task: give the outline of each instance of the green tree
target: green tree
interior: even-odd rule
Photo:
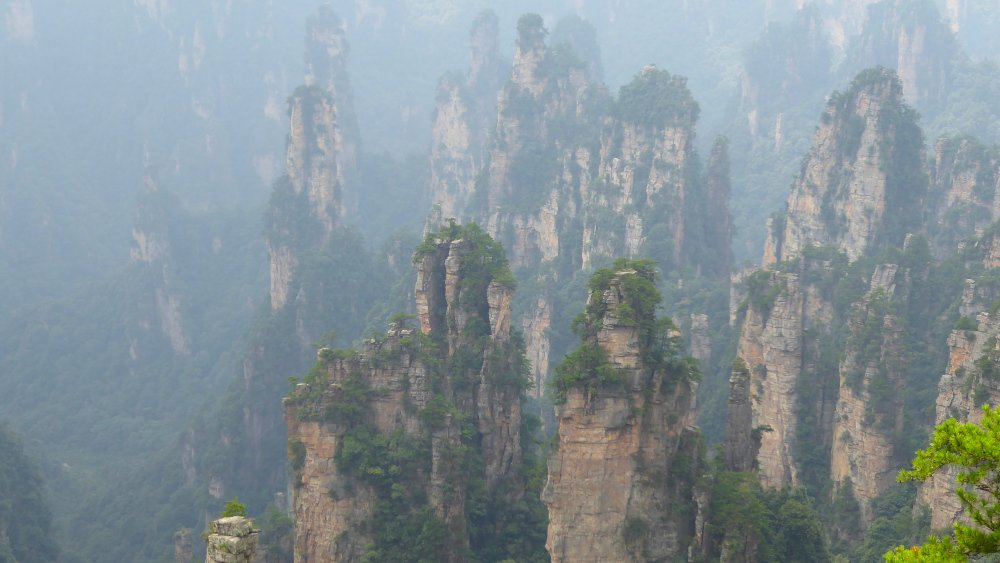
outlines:
[[[900,547],[885,555],[886,561],[895,562],[918,561],[965,561],[968,557],[1000,552],[1000,409],[983,406],[984,417],[980,423],[960,423],[954,419],[948,419],[936,428],[930,446],[917,452],[912,469],[900,471],[899,482],[925,480],[943,467],[952,466],[960,468],[955,480],[962,486],[955,489],[970,523],[954,523],[953,536],[942,538],[931,536],[924,545],[910,548]]]
[[[245,504],[239,502],[238,497],[234,497],[228,501],[224,507],[223,512],[219,515],[222,518],[237,516],[246,516],[246,512],[247,508]]]

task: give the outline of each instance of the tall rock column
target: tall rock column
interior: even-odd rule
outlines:
[[[385,336],[367,340],[362,351],[321,349],[316,367],[284,402],[292,476],[296,560],[314,563],[360,561],[365,558],[411,557],[417,559],[458,563],[476,555],[474,539],[491,545],[490,557],[511,549],[502,558],[532,558],[542,550],[541,542],[496,548],[513,517],[505,511],[538,501],[527,496],[521,433],[521,401],[528,385],[527,366],[521,341],[511,337],[512,278],[502,248],[476,226],[451,226],[427,238],[413,258],[418,277],[415,292],[419,329],[393,323]],[[488,516],[471,511],[486,501],[491,507]]]
[[[940,424],[951,417],[961,422],[979,423],[983,418],[982,405],[1000,405],[1000,315],[993,306],[1000,297],[1000,287],[991,273],[1000,266],[1000,234],[988,232],[968,250],[979,254],[988,273],[980,279],[966,279],[958,313],[962,315],[947,339],[949,354],[946,370],[939,380],[935,411],[935,424]],[[946,466],[920,485],[918,500],[931,508],[931,529],[945,529],[963,518],[964,510],[955,492],[958,467]]]
[[[759,476],[765,486],[778,488],[799,484],[798,469],[792,450],[798,422],[795,410],[797,396],[796,383],[803,364],[803,335],[802,318],[805,296],[796,273],[774,273],[763,271],[753,274],[751,279],[757,283],[750,293],[737,353],[749,368],[753,410],[753,425],[771,429],[761,436],[761,446],[758,454]]]
[[[692,482],[697,470],[699,434],[694,427],[693,388],[686,373],[676,373],[652,361],[651,347],[667,343],[666,356],[679,354],[679,336],[671,324],[655,322],[654,304],[643,299],[656,293],[649,264],[623,262],[617,270],[598,270],[591,282],[597,287],[589,298],[582,345],[557,368],[556,383],[562,402],[557,406],[558,443],[549,456],[548,480],[542,497],[550,512],[546,547],[553,562],[576,562],[668,560],[686,553],[685,541],[693,536],[695,515]],[[689,359],[681,363],[694,371],[695,360]]]
[[[278,310],[290,299],[289,290],[302,252],[318,247],[327,241],[343,215],[357,206],[352,191],[357,180],[357,157],[360,141],[354,114],[351,90],[346,70],[347,43],[339,21],[329,9],[323,6],[307,25],[305,85],[298,88],[290,98],[288,110],[290,126],[286,155],[286,173],[274,183],[267,219],[266,242],[270,259],[271,309]]]
[[[470,33],[470,66],[466,75],[453,72],[444,75],[439,81],[433,128],[430,161],[430,182],[431,200],[435,206],[429,226],[435,227],[445,219],[452,218],[462,220],[471,218],[473,212],[471,199],[476,189],[477,178],[485,165],[496,124],[497,98],[502,86],[502,64],[498,43],[498,17],[491,11],[485,11],[476,18]]]
[[[916,123],[916,113],[903,103],[901,82],[891,70],[877,68],[864,71],[854,79],[849,89],[832,97],[827,105],[813,139],[812,147],[788,198],[787,213],[782,223],[773,227],[764,266],[798,257],[808,246],[832,246],[842,251],[853,261],[865,254],[869,247],[890,244],[901,246],[907,230],[921,223],[922,204],[927,192],[927,178],[923,171],[923,135]]]
[[[858,501],[862,525],[867,527],[872,518],[871,500],[887,490],[894,482],[900,465],[894,455],[894,445],[902,431],[903,419],[902,400],[905,370],[904,337],[901,322],[893,312],[892,301],[897,289],[897,278],[905,277],[896,264],[881,264],[873,271],[869,292],[853,308],[849,322],[850,333],[844,359],[840,367],[840,388],[834,419],[831,459],[831,478],[838,489],[849,482]]]
[[[259,537],[259,531],[254,528],[251,520],[241,516],[233,516],[219,519],[210,522],[206,542],[207,550],[205,563],[255,563]]]
[[[730,379],[730,387],[724,448],[724,459],[726,471],[750,471],[756,468],[756,459],[758,446],[753,427],[753,415],[750,400],[750,373],[746,363],[741,359],[736,359],[734,363]]]

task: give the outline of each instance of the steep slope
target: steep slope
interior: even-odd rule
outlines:
[[[450,216],[475,219],[510,250],[511,262],[524,290],[515,306],[516,324],[522,328],[533,367],[536,393],[542,393],[552,355],[558,356],[572,344],[565,327],[580,301],[574,292],[585,284],[585,272],[609,263],[615,256],[646,256],[656,259],[670,276],[694,278],[701,275],[711,282],[727,283],[731,229],[728,210],[729,187],[727,143],[720,141],[714,145],[707,167],[703,167],[693,144],[699,109],[682,77],[648,66],[614,98],[589,75],[594,58],[581,21],[566,23],[577,28],[567,41],[547,46],[542,18],[530,13],[519,20],[517,46],[508,80],[499,93],[494,124],[486,136],[472,125],[477,118],[470,108],[492,107],[495,91],[483,90],[486,100],[475,102],[458,96],[445,78],[445,96],[439,97],[437,134],[430,168],[442,171],[432,189],[439,208],[431,219]],[[708,313],[702,307],[679,316],[686,324],[691,315]],[[715,329],[722,319],[713,314],[708,323]],[[574,43],[586,51],[581,58],[574,49]]]
[[[417,272],[416,300],[419,329],[408,328],[400,321],[392,324],[385,337],[366,341],[363,351],[320,350],[317,366],[284,402],[292,467],[296,559],[321,562],[395,559],[399,554],[442,561],[463,561],[471,558],[534,560],[540,556],[541,546],[536,491],[528,491],[525,447],[531,450],[530,436],[522,435],[521,402],[530,383],[521,339],[510,331],[512,282],[503,250],[476,226],[444,228],[439,235],[430,235],[413,259]],[[518,523],[512,519],[519,510],[529,521]]]
[[[400,249],[389,244],[384,255],[374,259],[359,235],[344,226],[340,215],[349,207],[351,189],[356,189],[355,140],[350,138],[350,104],[338,102],[334,97],[351,95],[341,80],[346,47],[339,23],[324,9],[307,26],[308,67],[314,86],[304,86],[290,99],[290,126],[287,173],[276,181],[266,219],[266,237],[272,260],[271,300],[253,315],[251,296],[238,295],[249,314],[242,324],[245,341],[238,332],[228,335],[229,342],[244,342],[245,350],[222,357],[229,363],[230,386],[170,386],[167,380],[156,382],[167,387],[167,393],[151,393],[147,400],[160,400],[186,389],[201,391],[202,411],[185,410],[175,414],[187,428],[170,447],[163,446],[146,467],[138,468],[90,501],[88,521],[101,523],[101,529],[78,540],[77,544],[84,557],[113,561],[158,560],[179,528],[204,529],[208,515],[218,511],[225,499],[239,494],[253,514],[260,514],[269,503],[281,504],[286,486],[285,463],[286,436],[279,399],[285,391],[288,375],[308,370],[311,345],[334,331],[351,341],[362,333],[373,304],[391,291],[395,281],[410,275],[397,266],[407,261]],[[214,357],[194,348],[194,338],[189,336],[189,306],[205,308],[200,296],[176,293],[171,262],[174,253],[163,246],[164,232],[155,221],[136,230],[136,262],[163,290],[162,308],[155,299],[144,333],[158,334],[165,325],[168,344],[190,338],[192,355],[203,363]],[[108,529],[127,530],[137,543],[129,547],[111,539]],[[228,262],[215,258],[211,269],[191,269],[213,275]],[[142,502],[163,507],[154,513],[137,511]],[[145,408],[146,396],[129,408]],[[259,279],[263,276],[239,274],[246,279]],[[154,484],[147,477],[152,473],[160,477]],[[170,229],[166,233],[175,237],[182,234]],[[74,530],[87,529],[82,521]],[[244,251],[233,257],[254,255]]]
[[[694,358],[681,358],[679,334],[669,318],[656,319],[655,309],[661,299],[654,285],[654,271],[649,261],[618,260],[613,269],[598,270],[591,279],[587,311],[576,327],[583,343],[556,368],[558,440],[549,456],[548,479],[542,497],[549,510],[547,549],[553,561],[650,561],[684,557],[694,535],[695,511],[692,486],[699,473],[699,434],[694,425],[694,382],[699,375]]]
[[[496,102],[502,83],[505,64],[500,58],[498,31],[499,22],[495,12],[485,11],[476,18],[470,33],[470,65],[466,74],[450,73],[441,78],[438,85],[430,158],[431,175],[430,180],[431,203],[435,206],[430,219],[430,223],[440,223],[446,218],[465,220],[470,209],[470,201],[486,156],[496,123]]]
[[[793,187],[788,200],[787,214],[780,225],[772,224],[770,237],[765,246],[764,266],[797,257],[806,246],[833,246],[843,250],[852,262],[867,252],[870,246],[901,245],[908,225],[922,225],[921,209],[928,183],[923,172],[923,138],[912,109],[903,104],[902,85],[892,72],[885,69],[869,69],[858,75],[846,92],[833,96],[821,117],[821,123],[814,136],[812,148]]]
[[[847,92],[833,96],[821,118],[811,150],[789,195],[787,212],[769,221],[771,236],[764,252],[765,269],[749,275],[743,281],[747,294],[737,355],[745,361],[750,372],[754,427],[764,428],[757,460],[761,482],[769,488],[803,484],[818,492],[828,480],[836,487],[852,485],[864,522],[869,521],[868,501],[885,491],[899,462],[893,449],[900,443],[904,413],[900,391],[906,371],[899,317],[910,312],[911,288],[917,277],[926,275],[926,243],[917,244],[894,261],[879,261],[870,257],[885,248],[902,247],[907,229],[921,230],[927,181],[922,171],[922,136],[912,111],[902,103],[901,83],[889,70],[873,69],[858,75]],[[913,266],[900,268],[900,258]]]
[[[951,417],[963,422],[978,422],[982,417],[981,407],[985,404],[996,405],[1000,399],[1000,388],[996,379],[1000,372],[1000,351],[997,344],[1000,328],[997,312],[997,300],[1000,296],[997,273],[1000,243],[994,226],[963,251],[962,257],[982,268],[982,272],[966,280],[959,307],[960,318],[955,324],[947,339],[949,353],[947,367],[938,384],[935,405],[935,425]],[[957,469],[948,467],[921,484],[918,499],[930,508],[932,529],[946,529],[963,516],[963,507],[955,494]]]

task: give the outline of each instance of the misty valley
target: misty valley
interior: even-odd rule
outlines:
[[[85,3],[0,1],[0,563],[678,562],[957,562],[1000,557],[1000,10],[987,0],[479,0],[261,1],[101,0]]]

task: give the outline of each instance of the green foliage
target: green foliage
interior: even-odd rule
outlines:
[[[755,555],[757,561],[830,561],[831,557],[823,525],[810,500],[801,489],[767,490],[762,489],[754,473],[719,471],[713,478],[705,532],[709,540],[709,557],[717,559],[725,541],[728,553],[742,554],[747,560]]]
[[[975,360],[974,364],[980,375],[987,380],[996,380],[1000,379],[1000,352],[994,350],[996,342],[995,337],[988,340],[983,347],[985,351],[983,355]]]
[[[900,471],[899,482],[927,480],[944,466],[958,467],[956,480],[959,485],[956,491],[970,524],[958,522],[954,524],[952,537],[942,539],[931,537],[924,546],[908,550],[900,548],[886,556],[887,561],[913,561],[934,560],[927,557],[947,557],[943,560],[954,560],[959,556],[979,556],[1000,552],[1000,409],[983,406],[983,419],[979,424],[959,422],[952,418],[947,419],[936,428],[929,447],[917,452],[911,470]]]
[[[900,546],[892,551],[885,554],[884,558],[887,563],[965,563],[970,560],[950,537],[940,538],[931,535],[924,545],[907,548]]]
[[[486,287],[492,280],[513,290],[516,286],[516,282],[510,271],[509,263],[502,245],[496,241],[476,223],[459,225],[452,221],[449,225],[442,226],[437,233],[428,233],[424,240],[417,248],[414,255],[415,261],[438,250],[439,246],[457,240],[467,241],[470,245],[470,250],[464,253],[460,271],[463,289],[468,289],[467,294],[481,295],[484,300]]]
[[[461,418],[461,413],[442,395],[438,394],[433,396],[419,413],[421,421],[427,428],[433,431],[442,429],[446,427],[449,417],[454,418]]]
[[[555,186],[562,170],[562,164],[554,147],[542,145],[534,142],[528,142],[512,157],[509,167],[509,180],[512,185],[517,187],[517,191],[511,191],[505,202],[512,211],[522,213],[534,213],[548,201],[551,187]]]
[[[341,382],[335,385],[335,393],[323,414],[323,418],[328,421],[347,426],[359,424],[366,411],[366,406],[372,394],[370,389],[360,372],[353,371]]]
[[[223,510],[220,514],[220,518],[223,518],[237,516],[246,516],[247,508],[245,504],[239,502],[238,497],[234,497],[226,502]]]
[[[832,517],[839,534],[848,538],[856,538],[862,533],[860,506],[854,491],[853,484],[849,476],[840,485],[834,493],[832,508]]]
[[[626,545],[633,549],[641,544],[642,539],[649,533],[649,523],[644,519],[632,516],[626,519],[622,530],[623,539]]]
[[[965,316],[961,316],[955,323],[954,330],[970,331],[974,331],[978,329],[978,323],[973,319],[969,317]]]
[[[554,386],[554,400],[558,403],[564,402],[568,389],[579,386],[585,388],[589,397],[600,389],[617,388],[624,384],[624,376],[610,364],[605,351],[596,342],[596,337],[607,313],[603,295],[616,277],[621,281],[619,285],[623,298],[615,310],[620,324],[637,328],[640,352],[644,365],[652,371],[664,371],[675,380],[697,381],[701,375],[697,361],[683,355],[683,345],[678,329],[669,318],[656,319],[656,309],[663,299],[656,285],[657,276],[654,262],[650,260],[618,258],[611,268],[602,268],[592,274],[588,283],[589,298],[586,310],[572,321],[573,330],[581,340],[580,346],[566,356],[555,369]]]
[[[265,563],[291,563],[293,559],[294,526],[292,519],[271,503],[267,508],[262,516],[255,518],[255,523],[259,525],[260,531],[260,541],[259,552],[263,555]]]
[[[289,464],[294,474],[298,475],[304,467],[306,455],[306,449],[305,445],[299,437],[292,437],[288,443],[288,454]],[[297,479],[295,483],[299,483]]]
[[[544,40],[548,32],[544,25],[542,17],[534,13],[528,13],[521,16],[518,21],[517,28],[518,36],[517,43],[519,48],[523,50],[535,49],[544,46]]]
[[[37,466],[27,457],[21,444],[4,425],[0,425],[0,539],[0,560],[13,562],[38,563],[59,560],[59,548],[53,540],[52,517],[44,497],[43,483]]]
[[[757,270],[742,280],[747,293],[747,301],[754,311],[759,312],[765,320],[769,317],[771,311],[778,297],[783,289],[783,284],[773,279],[773,273],[767,270]]]
[[[673,75],[663,70],[652,69],[641,73],[633,78],[632,82],[621,87],[616,105],[618,116],[625,121],[657,127],[676,126],[689,126],[696,121],[700,110],[687,87],[687,79],[681,76]]]
[[[865,532],[863,542],[859,545],[854,545],[854,559],[862,561],[880,561],[885,552],[901,544],[911,545],[924,539],[930,530],[930,511],[925,505],[914,507],[918,489],[911,483],[895,485],[871,501],[873,519]]]
[[[623,374],[611,365],[603,348],[596,343],[588,342],[583,342],[576,350],[566,356],[555,368],[553,400],[558,404],[565,402],[568,391],[573,388],[583,387],[589,396],[594,395],[598,390],[611,388],[621,389],[625,382]]]
[[[426,466],[429,461],[429,440],[413,436],[401,430],[385,435],[379,433],[369,426],[360,425],[348,430],[344,435],[334,458],[337,468],[343,473],[378,487],[380,491],[391,495],[393,484],[405,477],[414,475],[419,471],[430,468]]]

